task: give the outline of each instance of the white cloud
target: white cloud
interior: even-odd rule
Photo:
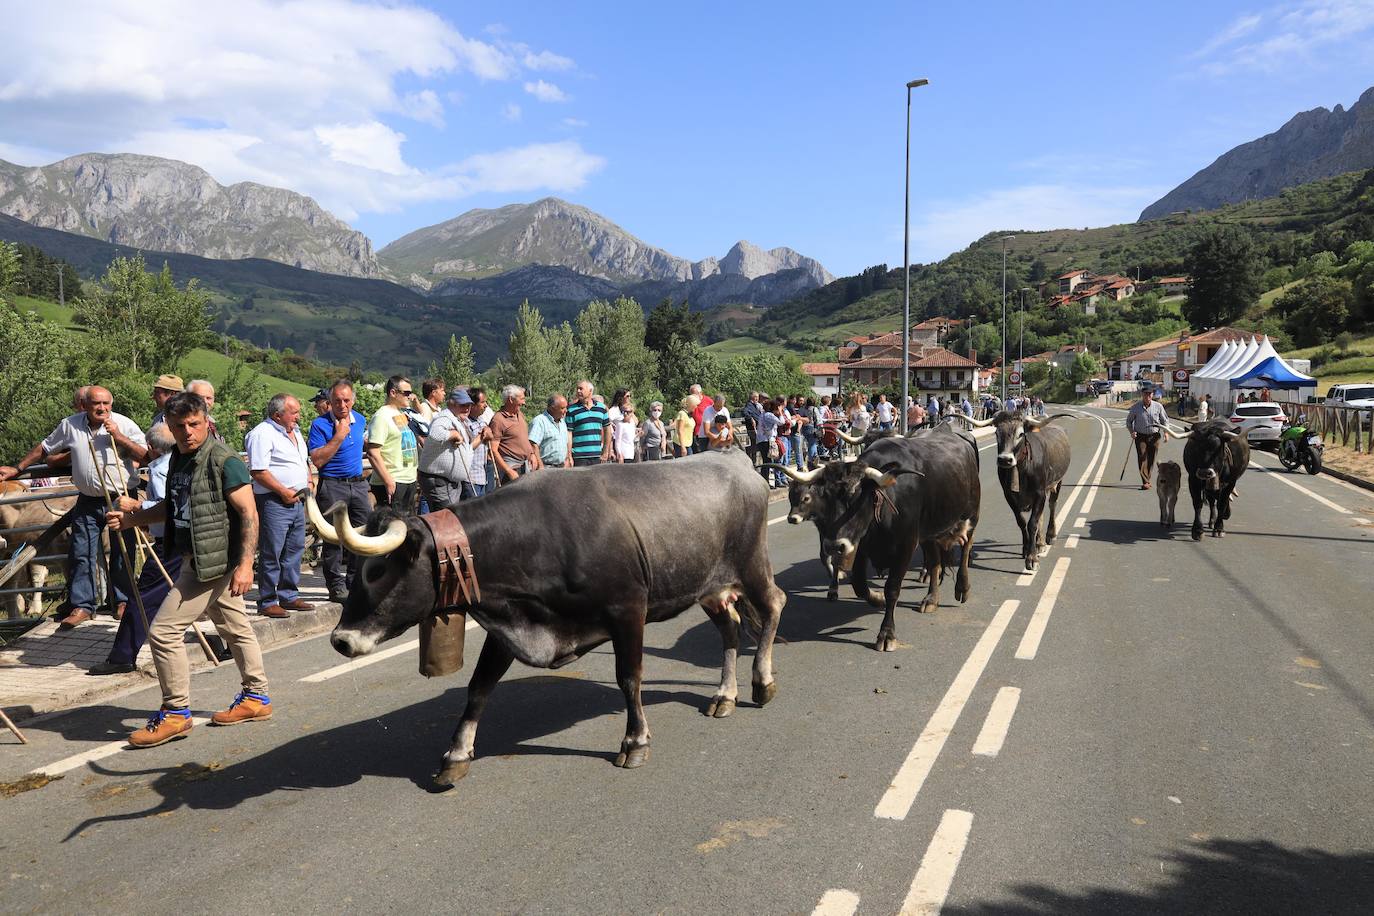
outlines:
[[[569,99],[565,92],[556,85],[540,79],[536,81],[524,83],[524,91],[532,95],[541,102],[563,102]]]
[[[6,10],[6,53],[0,65],[0,157],[36,165],[84,150],[138,152],[195,162],[224,183],[248,180],[300,190],[348,220],[360,212],[392,210],[412,201],[451,198],[488,190],[571,189],[605,163],[575,143],[537,144],[477,154],[445,166],[416,168],[405,160],[405,133],[387,122],[400,117],[443,129],[445,102],[461,104],[464,92],[437,82],[466,77],[472,85],[518,78],[523,72],[573,68],[571,59],[496,37],[489,41],[469,37],[437,13],[408,4],[359,0],[245,0],[197,5],[193,16],[176,0],[54,0]],[[562,91],[540,80],[543,95]]]
[[[588,122],[581,119],[570,117],[562,118],[562,124],[567,127],[575,129],[584,128],[588,126]]]
[[[505,120],[512,122],[516,122],[520,121],[522,114],[521,106],[515,103],[508,103],[503,107],[502,115]]]
[[[1349,61],[1365,66],[1374,47],[1374,3],[1369,0],[1304,0],[1304,2],[1282,4],[1260,13],[1241,16],[1201,46],[1191,57],[1204,60],[1203,71],[1215,77],[1241,72],[1267,72],[1292,71],[1295,67],[1317,65],[1334,66]]]
[[[938,200],[926,205],[913,197],[912,262],[932,262],[963,248],[992,231],[1032,230],[1097,227],[1135,221],[1141,210],[1169,189],[1162,187],[1133,187],[1046,183],[987,191],[962,200]],[[900,225],[895,235],[900,241]]]

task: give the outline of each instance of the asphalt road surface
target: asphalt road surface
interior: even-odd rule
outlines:
[[[1371,913],[1374,899],[1374,495],[1329,479],[1287,474],[1265,453],[1245,475],[1226,538],[1191,542],[1186,492],[1172,533],[1160,528],[1155,494],[1116,479],[1128,446],[1118,413],[1091,411],[1068,422],[1074,456],[1061,501],[1062,531],[1033,576],[1022,575],[1018,538],[984,442],[982,522],[977,530],[971,600],[957,606],[948,581],[937,613],[914,612],[922,590],[911,575],[897,616],[899,651],[872,651],[880,615],[843,589],[838,603],[826,603],[813,526],[769,525],[776,578],[789,595],[776,656],[780,694],[764,709],[748,703],[748,657],[741,653],[741,707],[727,720],[702,716],[719,674],[719,635],[697,608],[647,631],[644,698],[654,738],[650,763],[632,772],[613,767],[625,718],[608,646],[555,673],[514,667],[485,710],[471,774],[446,794],[427,790],[460,713],[482,631],[468,632],[467,670],[433,682],[419,677],[413,647],[346,665],[321,636],[268,653],[275,718],[231,728],[196,727],[188,739],[136,753],[117,743],[158,703],[152,688],[29,727],[30,746],[0,748],[0,783],[43,769],[64,778],[0,801],[0,910],[5,912],[808,913]],[[201,716],[225,705],[236,689],[232,666],[194,677],[193,706]],[[1181,460],[1181,444],[1170,442],[1161,457]],[[605,575],[616,576],[620,558],[605,557]]]

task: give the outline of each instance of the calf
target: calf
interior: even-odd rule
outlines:
[[[1156,486],[1160,510],[1160,524],[1171,529],[1175,521],[1175,508],[1181,485],[1182,467],[1174,461],[1166,461],[1157,465]]]

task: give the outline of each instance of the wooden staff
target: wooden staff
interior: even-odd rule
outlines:
[[[129,553],[121,531],[112,539],[117,541],[125,563],[126,578],[130,583],[136,605],[143,625],[146,639],[150,634],[150,627],[141,593],[133,579],[132,572],[133,567]],[[107,467],[96,451],[92,437],[87,443],[94,464],[100,471],[102,483],[102,491],[109,511],[114,513],[115,509],[110,498],[108,488]],[[217,667],[219,660],[208,644],[198,627],[192,623],[191,627],[206,657]],[[127,494],[127,480],[123,474],[122,464],[114,438],[111,433],[111,443],[120,471],[118,475]],[[136,547],[139,540],[135,535]]]
[[[21,731],[17,728],[13,722],[4,711],[0,708],[0,721],[19,739],[22,744],[28,744],[28,740]]]

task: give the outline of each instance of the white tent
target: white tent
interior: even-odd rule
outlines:
[[[1210,378],[1218,367],[1230,358],[1237,342],[1227,338],[1204,366],[1192,374],[1192,378]]]
[[[1258,367],[1272,360],[1294,378],[1309,378],[1296,373],[1278,354],[1266,334],[1262,340],[1254,337],[1242,342],[1237,342],[1228,349],[1224,344],[1202,369],[1193,374],[1190,384],[1190,393],[1199,399],[1204,395],[1210,395],[1214,405],[1233,403],[1238,394],[1232,387],[1232,381],[1244,378]],[[1275,385],[1271,395],[1276,399],[1301,401],[1315,393],[1315,379],[1312,385],[1290,388]],[[1245,387],[1256,387],[1252,384]]]

